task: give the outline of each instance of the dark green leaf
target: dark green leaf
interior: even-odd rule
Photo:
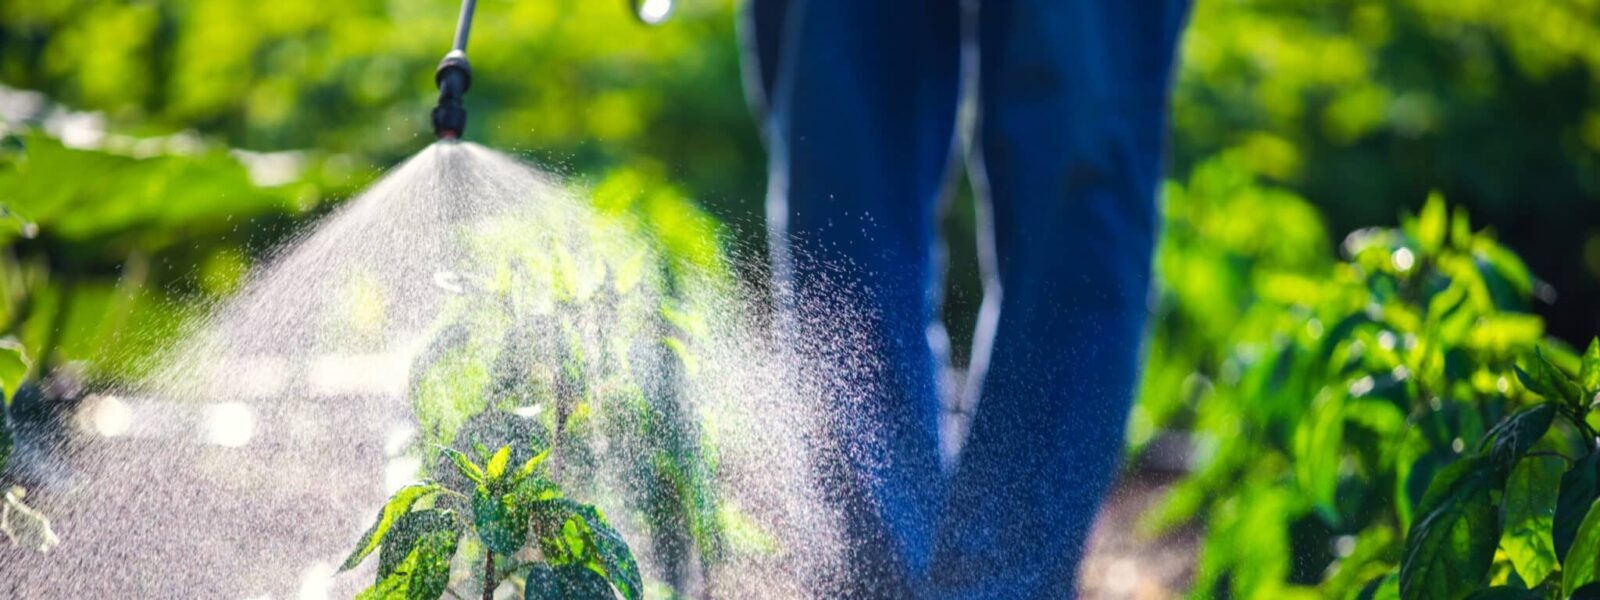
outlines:
[[[430,493],[437,492],[440,488],[432,483],[419,483],[406,486],[395,492],[384,505],[374,523],[364,535],[353,552],[349,555],[340,568],[341,572],[355,567],[369,554],[378,547],[397,519],[409,510],[417,500]]]
[[[1439,470],[1428,484],[1417,507],[1415,514],[1424,519],[1438,509],[1443,502],[1461,490],[1464,485],[1475,485],[1476,478],[1486,476],[1492,472],[1492,467],[1487,458],[1476,456],[1462,459],[1452,463]]]
[[[528,513],[513,493],[496,493],[480,486],[474,494],[472,501],[474,521],[479,537],[488,548],[495,552],[508,555],[516,552],[526,540],[528,525]]]
[[[1501,507],[1504,531],[1499,545],[1523,581],[1538,582],[1545,580],[1557,567],[1552,531],[1557,499],[1565,463],[1561,456],[1541,456],[1524,457],[1512,471],[1507,481]]]
[[[606,577],[627,600],[639,600],[643,593],[642,579],[635,561],[624,539],[605,519],[598,509],[591,506],[581,506],[576,511],[592,534],[592,543]]]
[[[384,539],[380,553],[378,576],[381,579],[393,573],[398,566],[409,556],[418,543],[438,537],[447,532],[451,538],[459,537],[459,529],[453,513],[447,510],[427,509],[406,513],[396,521],[390,533]]]
[[[563,594],[560,583],[553,569],[547,564],[539,563],[532,566],[525,579],[524,588],[524,600],[564,600]]]
[[[1465,600],[1540,600],[1541,594],[1535,591],[1516,587],[1504,586],[1497,586],[1479,590],[1467,596]]]
[[[581,564],[569,563],[554,567],[553,571],[561,592],[561,597],[565,600],[614,600],[615,596],[610,586],[602,575]]]
[[[1400,594],[1404,600],[1456,600],[1483,585],[1494,556],[1499,536],[1497,512],[1491,501],[1494,476],[1480,459],[1467,459],[1475,468],[1450,473],[1460,462],[1440,474],[1424,496],[1422,518],[1413,525],[1407,537],[1405,552],[1400,571]]]
[[[1600,502],[1596,502],[1591,505],[1578,529],[1570,550],[1563,563],[1562,591],[1564,595],[1570,596],[1578,589],[1596,581],[1597,572],[1600,572],[1600,508]]]
[[[1534,356],[1529,362],[1529,370],[1525,371],[1520,367],[1516,367],[1516,372],[1523,385],[1533,392],[1551,401],[1562,402],[1582,408],[1587,408],[1587,403],[1577,385],[1563,372],[1543,355],[1536,346]]]
[[[442,596],[449,584],[450,566],[458,544],[458,533],[453,529],[435,531],[417,539],[407,554],[393,566],[389,574],[380,578],[374,585],[357,596],[357,600],[436,600]]]
[[[1486,436],[1493,438],[1491,454],[1496,468],[1508,471],[1548,430],[1557,411],[1557,404],[1545,402],[1520,411],[1495,426]]]
[[[1578,461],[1563,475],[1553,525],[1553,541],[1558,558],[1564,561],[1578,529],[1590,506],[1600,494],[1600,453],[1592,452]]]

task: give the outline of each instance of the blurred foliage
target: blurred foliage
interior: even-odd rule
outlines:
[[[1554,285],[1557,303],[1539,311],[1548,316],[1554,333],[1576,344],[1600,325],[1600,177],[1600,7],[1593,1],[1531,0],[1511,3],[1467,0],[1197,0],[1172,105],[1176,170],[1181,175],[1220,151],[1237,151],[1245,168],[1293,190],[1322,208],[1334,236],[1373,224],[1390,222],[1398,207],[1417,207],[1430,190],[1438,190],[1500,231],[1502,240],[1526,257],[1534,271]]]
[[[1292,193],[1257,186],[1237,153],[1200,165],[1186,185],[1169,184],[1168,233],[1158,257],[1163,276],[1142,398],[1132,420],[1131,442],[1137,452],[1161,430],[1185,430],[1194,448],[1188,473],[1146,518],[1146,530],[1159,533],[1195,520],[1206,524],[1193,595],[1202,598],[1372,598],[1368,584],[1395,571],[1403,598],[1456,598],[1491,581],[1504,583],[1513,564],[1527,587],[1538,587],[1553,570],[1554,559],[1529,567],[1529,537],[1510,527],[1501,539],[1497,514],[1507,504],[1507,475],[1549,429],[1548,453],[1576,463],[1593,451],[1593,428],[1600,423],[1581,401],[1564,427],[1550,428],[1551,414],[1512,451],[1503,449],[1512,412],[1537,400],[1516,374],[1517,364],[1547,366],[1533,352],[1544,336],[1543,322],[1526,311],[1534,283],[1525,265],[1486,231],[1472,231],[1465,209],[1450,212],[1437,194],[1397,229],[1364,229],[1347,236],[1338,261],[1327,245],[1315,209]],[[1430,484],[1459,474],[1446,467],[1469,459],[1495,462],[1469,504],[1431,500]],[[1402,560],[1437,561],[1432,575],[1423,567],[1399,567]],[[1557,362],[1577,364],[1569,352],[1556,348]],[[1492,523],[1456,521],[1484,513]],[[1567,463],[1550,465],[1559,480]],[[1431,522],[1436,511],[1456,511]],[[1413,571],[1428,582],[1409,582]]]

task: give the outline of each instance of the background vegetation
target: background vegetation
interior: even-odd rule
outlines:
[[[1393,566],[1428,482],[1410,475],[1425,460],[1429,473],[1468,454],[1493,423],[1539,397],[1508,375],[1541,340],[1559,358],[1600,330],[1600,5],[1587,0],[1197,0],[1174,93],[1168,237],[1159,264],[1164,277],[1145,390],[1129,436],[1134,450],[1173,430],[1190,433],[1192,474],[1150,522],[1155,528],[1196,519],[1210,527],[1196,593],[1225,589],[1240,597],[1361,587]],[[148,0],[0,1],[0,325],[28,351],[31,379],[65,369],[111,379],[137,374],[137,364],[87,358],[137,355],[184,318],[178,307],[226,294],[261,253],[426,143],[433,69],[454,24],[454,0]],[[604,201],[639,211],[689,253],[717,251],[694,232],[720,221],[723,247],[760,248],[764,156],[742,96],[733,4],[724,0],[684,0],[666,26],[643,27],[617,2],[484,0],[471,45],[477,79],[468,99],[470,138],[516,152],[596,186]],[[946,227],[954,238],[948,312],[960,361],[979,297],[973,252],[971,203],[957,202]],[[1384,445],[1370,437],[1413,418],[1442,419],[1430,439]],[[1272,532],[1281,547],[1230,548],[1221,541],[1230,527]],[[1356,404],[1400,420],[1345,425]],[[1448,308],[1470,331],[1430,329]],[[1338,327],[1375,304],[1382,314],[1345,332]],[[1392,411],[1373,409],[1373,395],[1393,390]],[[1371,568],[1334,568],[1361,550]],[[1423,205],[1434,190],[1460,211]],[[1382,388],[1403,366],[1408,384]],[[1350,341],[1375,352],[1351,358]],[[28,411],[25,392],[11,411]]]

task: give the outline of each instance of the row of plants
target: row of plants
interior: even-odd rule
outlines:
[[[1550,598],[1591,594],[1600,525],[1583,528],[1597,495],[1594,402],[1600,390],[1600,345],[1580,356],[1544,335],[1541,320],[1527,310],[1539,281],[1487,230],[1473,231],[1464,210],[1450,211],[1437,195],[1398,228],[1360,230],[1346,238],[1336,261],[1315,210],[1291,193],[1260,187],[1226,155],[1198,168],[1188,184],[1168,187],[1168,229],[1159,260],[1164,279],[1144,389],[1131,426],[1133,450],[1139,452],[1162,431],[1184,431],[1194,449],[1191,468],[1145,518],[1144,530],[1158,535],[1190,522],[1204,525],[1193,597],[1280,598]]]

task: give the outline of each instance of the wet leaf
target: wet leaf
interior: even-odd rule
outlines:
[[[380,579],[391,575],[410,554],[419,543],[430,543],[448,533],[451,538],[459,537],[459,527],[452,512],[447,510],[426,509],[407,513],[398,519],[392,529],[390,534],[385,537],[380,553],[378,575]]]
[[[460,473],[477,485],[482,486],[487,484],[486,476],[483,470],[464,454],[451,448],[442,448],[442,451],[451,458]]]
[[[472,501],[474,521],[479,537],[488,548],[500,554],[514,554],[526,540],[528,525],[528,516],[526,511],[516,500],[515,493],[495,493],[486,488],[480,486],[473,496]]]
[[[497,481],[503,476],[510,460],[511,445],[504,445],[499,448],[488,460],[484,469],[485,478],[490,482]]]
[[[357,596],[357,600],[436,600],[442,596],[449,584],[450,565],[457,548],[459,536],[458,532],[451,528],[430,531],[416,538],[402,558],[391,565],[388,575],[381,575],[375,584]]]
[[[346,559],[339,570],[344,571],[355,567],[368,555],[377,548],[385,536],[401,516],[409,511],[413,504],[422,497],[440,490],[439,486],[431,483],[416,483],[404,487],[394,493],[383,506],[373,524],[363,536],[356,548]]]

